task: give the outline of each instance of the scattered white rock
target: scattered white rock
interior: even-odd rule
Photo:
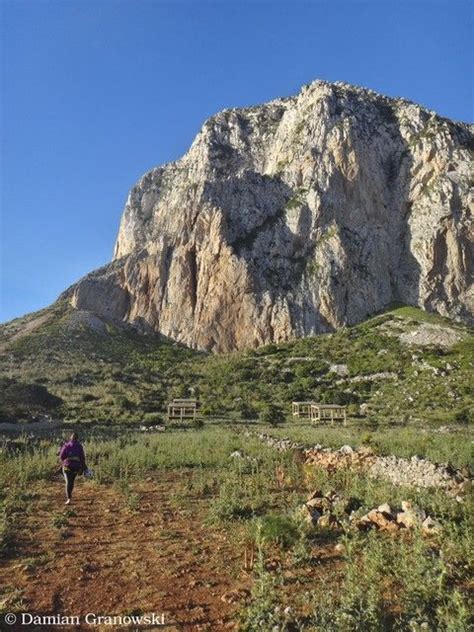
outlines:
[[[387,503],[385,503],[377,507],[377,511],[387,516],[388,517],[393,517],[393,514],[391,506]]]
[[[426,535],[438,534],[441,530],[441,525],[436,521],[429,516],[422,522],[421,529],[422,527],[422,532]]]
[[[346,364],[331,364],[329,368],[330,372],[334,373],[340,376],[341,377],[347,377],[349,374],[348,368]]]
[[[352,454],[354,451],[352,447],[348,445],[345,445],[338,449],[338,451],[342,454]]]
[[[426,323],[420,323],[416,328],[402,333],[398,336],[401,342],[409,345],[424,346],[435,346],[449,349],[462,339],[462,335],[450,327]]]

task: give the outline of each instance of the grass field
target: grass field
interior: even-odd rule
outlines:
[[[58,610],[81,616],[87,612],[129,613],[165,612],[168,629],[211,630],[406,630],[468,630],[473,561],[472,500],[468,495],[460,502],[437,489],[396,488],[383,481],[370,479],[361,471],[330,472],[301,464],[292,453],[278,453],[244,432],[245,426],[214,423],[201,429],[175,430],[146,435],[131,431],[124,436],[89,430],[84,437],[89,466],[96,470],[93,481],[79,480],[72,506],[64,508],[62,482],[54,472],[58,442],[46,438],[25,440],[15,454],[3,452],[0,457],[0,489],[1,611],[9,612]],[[394,504],[411,499],[443,525],[440,534],[427,538],[417,530],[391,535],[377,531],[362,532],[347,523],[334,529],[310,526],[302,520],[300,508],[310,492],[317,488],[358,500],[362,512],[387,501]],[[466,430],[445,437],[404,428],[368,432],[354,427],[329,429],[289,424],[271,431],[309,444],[318,442],[334,446],[369,442],[382,452],[409,456],[422,453],[439,462],[451,456],[458,466],[470,464],[472,443]],[[250,425],[251,430],[268,430],[262,425]],[[230,456],[239,450],[241,458]]]

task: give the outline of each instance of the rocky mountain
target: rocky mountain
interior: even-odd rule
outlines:
[[[393,302],[401,302],[471,324],[474,312],[472,230],[473,195],[470,191],[473,126],[453,122],[403,99],[390,99],[370,91],[345,84],[317,81],[304,87],[298,95],[255,107],[224,110],[208,120],[182,159],[151,170],[131,189],[124,211],[112,263],[80,280],[62,296],[74,307],[94,313],[107,321],[132,323],[141,330],[158,332],[194,348],[220,352],[251,347],[332,330],[361,321]]]

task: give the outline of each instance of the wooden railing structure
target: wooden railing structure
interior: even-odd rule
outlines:
[[[177,420],[181,421],[188,420],[194,421],[196,418],[198,403],[196,399],[174,399],[168,406],[168,421]]]
[[[311,415],[311,405],[315,402],[309,401],[293,401],[292,404],[292,413],[293,417],[303,418],[306,419],[310,419]]]
[[[347,424],[347,418],[346,407],[333,404],[321,404],[314,402],[302,401],[296,401],[292,403],[292,413],[293,417],[305,419],[310,419],[314,424],[329,423],[333,426],[335,422],[342,422],[344,426]]]

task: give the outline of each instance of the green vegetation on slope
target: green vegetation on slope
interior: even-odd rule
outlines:
[[[176,368],[183,384],[198,387],[204,411],[216,415],[226,412],[247,417],[255,416],[265,403],[279,404],[288,411],[291,400],[310,400],[347,405],[352,416],[363,414],[374,425],[383,421],[403,423],[414,420],[442,422],[470,422],[474,403],[471,381],[474,358],[474,336],[469,332],[414,308],[401,308],[372,319],[360,325],[331,334],[299,339],[291,342],[233,354],[211,356],[201,363],[189,362]],[[428,324],[442,340],[445,333],[449,343],[444,346],[409,344],[400,340],[398,335],[424,331]]]
[[[16,337],[0,355],[0,372],[25,385],[34,383],[46,386],[49,392],[61,398],[64,402],[61,410],[56,412],[56,417],[61,415],[70,420],[117,421],[130,421],[157,420],[156,414],[163,410],[172,387],[172,376],[176,366],[182,361],[202,355],[155,335],[140,335],[130,328],[121,328],[92,319],[75,319],[76,314],[68,305],[55,305],[52,317],[27,335]],[[23,414],[25,407],[18,407],[17,413],[20,418],[29,417]],[[2,408],[0,415],[6,417]]]
[[[415,308],[403,307],[373,318],[362,324],[330,334],[310,337],[248,351],[213,356],[193,351],[159,336],[140,335],[128,328],[121,328],[84,318],[77,320],[77,312],[60,302],[51,308],[50,317],[28,332],[28,318],[21,325],[26,331],[25,335],[7,338],[4,328],[0,335],[4,342],[3,352],[0,356],[0,372],[22,383],[42,385],[64,402],[60,413],[69,420],[158,422],[165,410],[167,401],[173,397],[194,395],[200,397],[202,414],[247,419],[268,415],[269,407],[279,407],[288,413],[291,400],[311,400],[348,405],[351,417],[361,417],[375,427],[379,422],[408,423],[412,421],[465,424],[472,420],[474,401],[471,384],[474,353],[474,337],[471,331]]]

